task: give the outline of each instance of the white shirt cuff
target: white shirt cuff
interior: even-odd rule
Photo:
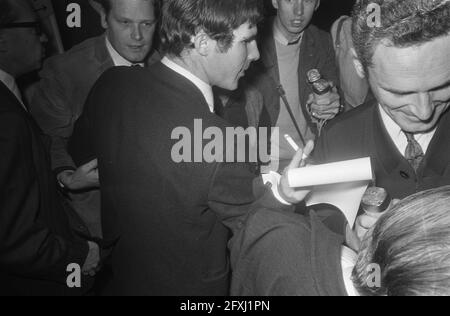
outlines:
[[[275,172],[271,171],[271,172],[267,174],[263,174],[262,177],[264,185],[270,184],[271,185],[271,189],[275,198],[281,203],[285,205],[291,206],[292,204],[284,200],[281,196],[278,190],[279,185],[281,181],[281,175]]]

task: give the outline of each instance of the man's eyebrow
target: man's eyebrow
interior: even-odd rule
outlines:
[[[382,89],[391,93],[399,95],[407,95],[412,94],[418,92],[416,91],[404,91],[391,88],[385,87],[382,86]],[[448,81],[439,86],[429,90],[430,91],[434,91],[439,90],[448,86],[450,86],[450,78]]]

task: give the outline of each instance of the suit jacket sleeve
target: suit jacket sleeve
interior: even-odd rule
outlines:
[[[231,295],[236,296],[288,296],[317,295],[311,269],[311,235],[310,228],[298,222],[293,221],[279,213],[267,210],[263,210],[250,216],[245,229],[230,242],[232,268],[234,272],[231,290]]]
[[[288,212],[294,212],[296,207],[284,205],[275,198],[270,188],[264,186],[260,177],[256,177],[254,173],[251,172],[250,165],[238,163],[223,163],[218,165],[211,184],[209,195],[209,206],[217,215],[226,226],[234,232],[238,231],[242,226],[247,216],[252,210],[264,209],[282,210]]]
[[[319,235],[326,240],[331,237],[338,245],[342,243],[343,237],[338,233],[333,233],[333,229],[329,230],[328,223],[341,225],[345,220],[344,216],[337,211],[324,209],[318,212],[327,211],[323,214],[318,216],[313,211],[308,218],[297,214],[287,214],[265,209],[250,214],[244,228],[235,235],[230,243],[232,269],[234,273],[231,291],[231,296],[302,296],[319,295],[313,270],[313,259],[316,254],[312,251],[313,247],[312,226],[313,221],[325,224],[323,232],[329,236]],[[332,266],[333,262],[320,262]]]
[[[52,141],[51,150],[52,168],[58,173],[64,170],[77,168],[67,151],[67,143],[73,131],[73,116],[71,103],[71,98],[68,94],[67,87],[70,81],[64,73],[56,63],[51,60],[45,64],[44,70],[40,73],[41,79],[33,95],[30,109],[32,114],[44,132],[51,137]]]
[[[32,146],[37,145],[31,143],[28,127],[26,120],[15,113],[0,115],[0,252],[0,268],[4,271],[26,277],[65,282],[67,265],[71,263],[83,264],[88,252],[88,245],[84,242],[71,242],[53,233],[39,220],[41,191],[36,174],[33,158]]]

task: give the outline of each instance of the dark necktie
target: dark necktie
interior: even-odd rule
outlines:
[[[405,157],[416,172],[419,168],[424,158],[424,153],[422,148],[415,138],[413,134],[405,132],[406,138],[407,136],[408,144],[405,153]]]

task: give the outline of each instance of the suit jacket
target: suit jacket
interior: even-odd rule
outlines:
[[[104,237],[106,241],[116,240],[111,260],[114,277],[104,294],[124,295],[227,295],[229,291],[229,264],[227,248],[230,231],[242,226],[240,219],[250,210],[263,204],[274,207],[283,207],[273,197],[271,192],[265,191],[256,204],[251,188],[255,177],[250,166],[243,164],[174,162],[174,155],[181,152],[174,147],[179,141],[179,133],[190,133],[185,151],[189,152],[191,138],[202,133],[198,127],[195,132],[194,119],[201,119],[202,128],[217,127],[223,131],[227,125],[221,118],[211,113],[202,94],[191,82],[160,63],[147,69],[114,68],[105,73],[95,86],[88,100],[85,111],[78,124],[93,137],[92,152],[86,151],[86,155],[98,156],[101,184]],[[201,140],[192,142],[196,149],[207,142]]]
[[[51,156],[53,169],[58,173],[66,169],[76,169],[76,166],[67,151],[67,142],[73,132],[74,124],[81,115],[89,93],[97,79],[108,69],[115,65],[107,49],[104,35],[89,39],[61,55],[55,56],[47,60],[40,74],[41,79],[33,94],[30,109],[32,114],[44,132],[52,138]],[[148,63],[152,63],[159,58],[156,53],[150,56]]]
[[[298,70],[300,100],[303,113],[312,131],[316,131],[316,128],[311,119],[306,107],[308,98],[312,91],[311,85],[307,82],[307,72],[312,69],[318,69],[326,79],[334,82],[336,86],[339,86],[338,72],[335,60],[335,56],[331,38],[329,34],[312,25],[310,25],[304,32],[300,50],[300,58]],[[270,120],[270,126],[275,126],[278,120],[280,109],[280,96],[277,89],[280,83],[280,78],[276,47],[273,31],[273,20],[269,20],[260,30],[258,38],[261,54],[261,59],[255,63],[249,73],[248,80],[257,87],[263,95],[265,106],[269,114]]]
[[[0,81],[0,295],[52,295],[81,294],[83,290],[69,290],[66,284],[67,266],[72,263],[83,265],[88,253],[87,242],[78,237],[76,233],[87,234],[87,230],[73,211],[63,201],[57,190],[54,176],[51,170],[47,149],[41,139],[40,130],[12,93]],[[88,287],[88,282],[84,285]]]
[[[341,250],[344,243],[343,231],[345,220],[340,212],[335,212],[326,219],[340,226],[339,230],[330,229],[313,210],[308,217],[292,213],[274,211],[263,209],[249,215],[243,229],[236,234],[230,242],[231,258],[233,273],[231,291],[231,296],[348,296],[345,288],[341,263]]]
[[[422,165],[417,174],[397,148],[388,134],[382,121],[377,102],[371,102],[345,114],[333,121],[327,126],[319,140],[314,155],[319,162],[329,162],[366,157],[371,157],[375,176],[375,184],[386,189],[393,198],[400,199],[421,191],[450,184],[450,149],[448,145],[450,141],[450,132],[448,128],[450,121],[450,112],[445,113],[440,121],[435,135],[431,142]]]

